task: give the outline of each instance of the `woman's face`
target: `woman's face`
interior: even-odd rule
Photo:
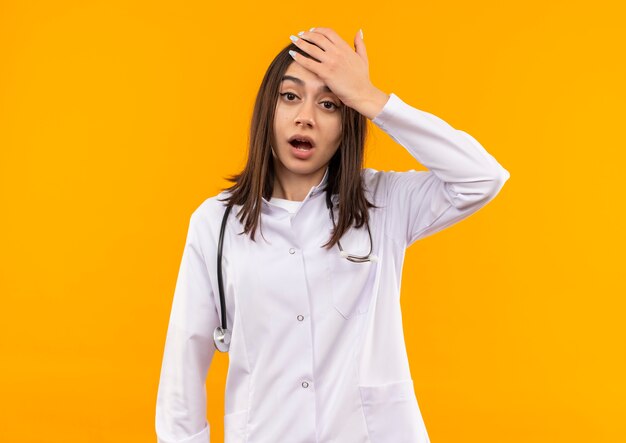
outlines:
[[[340,108],[343,104],[326,86],[319,76],[293,61],[286,71],[280,86],[275,113],[274,126],[274,135],[276,143],[273,147],[276,170],[281,174],[289,173],[304,176],[310,176],[326,166],[338,148],[341,140],[342,125]],[[297,144],[293,146],[289,141],[294,138],[307,137],[314,145]],[[306,150],[297,150],[297,145]]]

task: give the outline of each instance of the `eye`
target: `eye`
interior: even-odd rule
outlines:
[[[294,93],[290,92],[287,92],[283,93],[278,94],[283,97],[286,96],[292,96],[296,97],[296,95]],[[288,100],[286,101],[294,101],[292,100],[286,99]]]
[[[324,109],[327,110],[331,111],[335,110],[339,108],[340,107],[333,102],[328,100],[320,102],[324,105]],[[283,92],[285,93],[280,93],[278,94],[282,97],[294,97],[298,98],[296,94],[291,92]],[[287,98],[285,99],[289,102],[293,102],[296,100],[294,99]],[[326,106],[330,104],[330,107]]]

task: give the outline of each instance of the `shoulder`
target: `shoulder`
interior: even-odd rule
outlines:
[[[223,215],[226,209],[226,204],[225,199],[228,195],[227,191],[222,191],[220,193],[207,198],[200,203],[192,212],[191,217],[199,220],[206,219],[213,219],[217,216]]]
[[[367,192],[371,194],[379,203],[383,203],[387,200],[392,200],[399,196],[406,195],[406,193],[421,189],[433,180],[436,180],[436,176],[430,171],[412,169],[405,171],[396,171],[392,170],[386,171],[377,170],[372,168],[366,168],[362,170],[363,182]]]
[[[372,196],[376,201],[382,201],[385,197],[387,192],[389,172],[379,170],[372,168],[364,168],[361,173],[366,193]]]
[[[228,191],[223,191],[218,194],[207,198],[200,203],[192,212],[190,216],[189,227],[192,230],[203,240],[208,240],[207,236],[212,237],[214,233],[219,231],[223,217],[227,208],[225,199],[228,195]],[[231,218],[238,207],[236,204],[229,215]]]

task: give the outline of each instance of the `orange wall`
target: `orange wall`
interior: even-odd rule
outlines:
[[[404,324],[416,393],[433,443],[626,442],[626,335],[624,321],[624,108],[626,104],[623,12],[606,2],[524,1],[350,2],[256,2],[245,7],[240,2],[74,1],[29,2],[5,0],[0,3],[0,341],[0,442],[16,443],[153,442],[155,400],[168,317],[189,216],[202,201],[229,184],[224,178],[244,165],[249,121],[255,94],[267,65],[294,33],[315,26],[331,26],[348,42],[363,27],[373,84],[473,135],[512,174],[498,198],[470,218],[412,246],[407,252],[402,289]],[[424,167],[375,127],[368,142],[367,167],[398,171]],[[209,411],[213,442],[221,442],[226,355],[217,354],[208,375]]]

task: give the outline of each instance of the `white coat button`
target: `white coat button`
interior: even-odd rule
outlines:
[[[294,248],[290,248],[289,251],[290,254],[294,254],[295,253],[295,249]]]
[[[302,385],[305,389],[306,388],[309,386],[308,382],[304,381],[303,383],[302,381]]]
[[[298,315],[297,318],[299,321],[303,321],[304,317],[302,315]]]

